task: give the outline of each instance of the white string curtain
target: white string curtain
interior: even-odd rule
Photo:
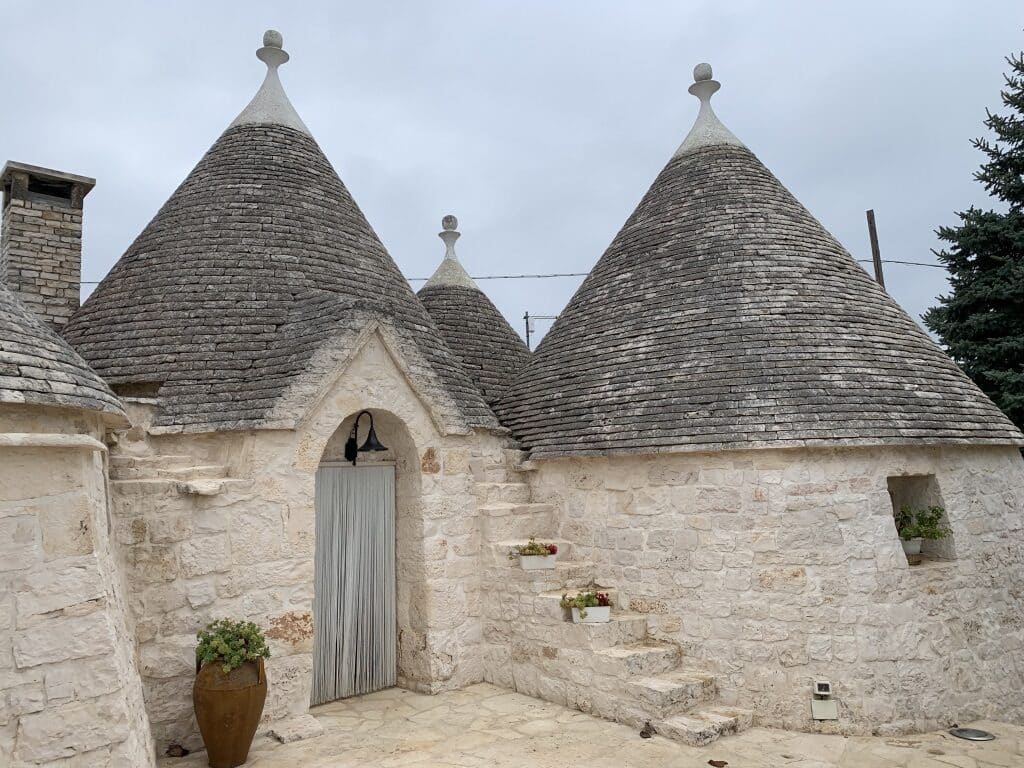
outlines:
[[[316,473],[315,522],[314,665],[311,704],[315,705],[396,685],[397,653],[395,603],[395,513],[394,466],[344,467],[321,466]]]

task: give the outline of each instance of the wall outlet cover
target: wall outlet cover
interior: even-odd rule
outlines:
[[[838,703],[834,700],[827,700],[811,699],[811,707],[812,719],[817,720],[838,720]]]

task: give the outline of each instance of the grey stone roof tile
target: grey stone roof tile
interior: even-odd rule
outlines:
[[[438,327],[448,346],[459,359],[468,377],[473,381],[488,404],[495,404],[505,392],[518,372],[528,363],[530,354],[525,344],[486,295],[479,288],[448,284],[429,284],[420,289],[417,295]]]
[[[0,404],[15,403],[99,411],[112,417],[115,422],[124,422],[126,418],[122,404],[105,383],[72,348],[22,304],[9,289],[0,284]]]
[[[493,407],[501,420],[537,456],[714,449],[757,446],[850,445],[911,442],[1024,443],[1021,433],[745,147],[720,143],[689,149],[670,160],[500,402]]]
[[[317,349],[358,321],[366,323],[375,312],[389,321],[395,334],[414,346],[423,360],[423,374],[438,381],[468,426],[497,427],[497,422],[315,141],[303,131],[276,124],[242,124],[231,127],[220,137],[65,327],[64,336],[110,384],[159,384],[160,409],[153,426],[167,430],[245,429],[265,426],[276,403],[303,374]]]

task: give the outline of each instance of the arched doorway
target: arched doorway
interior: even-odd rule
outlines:
[[[313,680],[311,699],[313,705],[395,686],[398,672],[396,536],[396,458],[409,439],[403,425],[390,413],[373,411],[374,423],[378,437],[387,450],[371,453],[359,453],[355,466],[344,458],[344,445],[351,433],[354,416],[346,419],[327,445],[316,474],[315,497],[314,622]],[[360,421],[357,445],[363,445],[371,422],[365,417]]]

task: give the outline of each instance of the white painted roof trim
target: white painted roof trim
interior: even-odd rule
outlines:
[[[267,65],[268,70],[263,84],[250,102],[232,123],[230,127],[254,124],[270,124],[283,125],[302,132],[312,137],[312,135],[292,105],[285,92],[278,76],[278,67],[289,60],[289,55],[282,49],[283,39],[280,33],[269,29],[264,35],[263,41],[264,45],[256,53],[257,57]]]
[[[700,100],[700,110],[692,128],[673,156],[675,158],[706,146],[723,145],[745,146],[719,119],[710,104],[711,96],[720,89],[721,84],[712,78],[712,67],[706,63],[700,63],[694,69],[694,84],[689,87],[688,91]]]

